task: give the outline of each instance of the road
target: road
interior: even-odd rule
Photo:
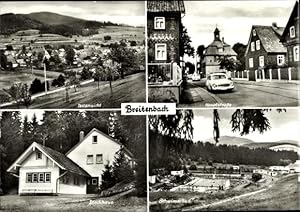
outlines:
[[[202,81],[188,81],[185,89],[183,93],[183,102],[178,106],[179,108],[194,107],[237,107],[241,106],[252,107],[267,107],[274,106],[278,107],[291,106],[298,106],[300,103],[300,86],[299,82],[259,82],[239,81],[235,81],[235,89],[231,92],[216,92],[212,93],[207,91],[205,88],[205,82],[201,80]]]

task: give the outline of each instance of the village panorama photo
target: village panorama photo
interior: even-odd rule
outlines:
[[[230,211],[299,210],[300,159],[299,114],[299,108],[289,108],[287,109],[192,109],[177,110],[176,115],[169,115],[149,116],[149,159],[149,180],[150,212],[172,211],[183,212],[200,211]]]
[[[146,194],[147,185],[146,180],[146,116],[121,116],[120,112],[112,111],[101,112],[97,111],[55,111],[33,110],[24,110],[22,111],[0,111],[0,210],[7,211],[112,211],[132,211],[145,212],[147,207]]]
[[[47,1],[24,1],[20,2],[6,1],[0,1],[0,9],[0,108],[11,108],[15,109],[22,108],[52,109],[62,108],[120,108],[121,102],[145,102],[146,98],[145,63],[145,3],[141,1],[65,1],[57,1],[53,2]]]
[[[255,107],[298,106],[300,102],[299,91],[300,84],[299,53],[299,0],[273,1],[241,1],[147,1],[147,9],[148,77],[148,98],[150,102],[176,102],[179,108],[220,107]]]

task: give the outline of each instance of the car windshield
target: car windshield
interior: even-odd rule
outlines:
[[[212,75],[211,78],[213,80],[226,79],[226,75]]]

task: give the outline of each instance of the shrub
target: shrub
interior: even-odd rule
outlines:
[[[104,40],[106,41],[111,40],[111,36],[110,35],[106,35],[105,37],[104,35]]]
[[[64,86],[65,82],[65,78],[61,73],[56,80],[55,78],[52,83],[52,86],[56,87],[55,86],[59,87]]]
[[[257,173],[253,173],[252,176],[252,180],[255,182],[260,181],[258,180],[262,179],[262,174]]]
[[[193,164],[194,165],[192,165],[188,168],[191,170],[197,170],[197,166]]]
[[[31,94],[34,94],[44,91],[44,87],[40,80],[36,78],[32,81],[29,91]]]
[[[88,67],[84,67],[80,75],[81,75],[81,80],[85,80],[90,79],[92,78],[93,74],[89,69]]]

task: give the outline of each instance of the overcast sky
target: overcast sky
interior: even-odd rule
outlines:
[[[256,142],[272,142],[282,140],[295,140],[300,141],[300,124],[299,120],[300,116],[300,109],[289,109],[285,112],[279,113],[274,109],[270,110],[272,111],[266,112],[266,116],[269,120],[271,127],[271,129],[262,134],[256,131],[245,136],[242,136],[242,138],[247,138],[252,140]],[[193,122],[194,132],[194,141],[204,141],[209,138],[213,138],[213,122],[212,118],[213,110],[209,109],[203,109],[201,110],[194,110],[194,118]],[[235,136],[240,137],[240,133],[233,133],[230,122],[231,116],[235,110],[233,109],[219,109],[219,115],[221,120],[219,124],[220,132],[220,136]]]
[[[272,0],[274,1],[185,1],[186,14],[183,19],[183,23],[186,27],[192,39],[192,43],[195,48],[199,45],[203,44],[205,47],[213,41],[214,37],[213,33],[217,25],[220,31],[220,37],[224,37],[225,41],[232,46],[238,42],[245,44],[247,44],[250,35],[251,25],[271,25],[274,21],[279,26],[285,27],[296,0],[290,0],[278,1]]]
[[[42,2],[36,1],[21,1],[17,2],[9,1],[5,2],[1,1],[0,4],[0,14],[9,13],[25,14],[35,12],[52,12],[74,17],[88,20],[105,21],[110,21],[116,23],[121,23],[136,26],[145,26],[145,8],[144,1],[77,1],[46,1]]]

